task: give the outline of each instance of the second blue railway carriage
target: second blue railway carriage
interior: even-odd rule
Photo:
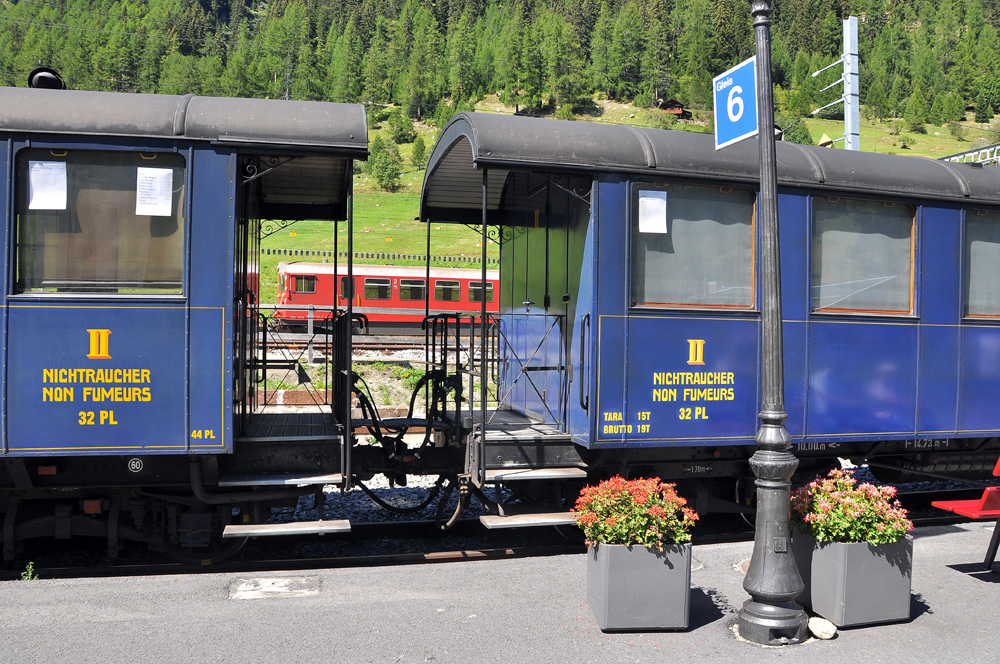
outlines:
[[[731,493],[712,478],[748,476],[745,461],[753,449],[760,398],[760,317],[757,142],[752,140],[715,151],[709,135],[469,113],[457,115],[442,133],[430,157],[421,202],[424,221],[472,223],[501,242],[499,390],[508,408],[567,432],[589,463],[627,472],[651,472],[700,485],[700,509]],[[840,457],[868,460],[883,477],[986,471],[996,460],[1000,425],[1000,206],[1000,169],[778,143],[777,150],[786,420],[804,473],[819,471]],[[486,450],[483,466],[509,462]]]

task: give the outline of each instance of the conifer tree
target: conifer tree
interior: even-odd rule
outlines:
[[[431,11],[420,6],[413,14],[413,40],[403,79],[403,85],[397,96],[406,107],[410,115],[421,121],[427,108],[433,106],[439,98],[438,84],[439,80],[437,67],[441,61],[440,46],[441,39],[436,19]]]
[[[926,133],[926,126],[928,112],[927,101],[922,88],[918,86],[913,92],[909,98],[904,113],[904,120],[907,124],[910,131],[921,133]]]
[[[888,99],[880,77],[876,77],[869,86],[865,100],[865,104],[869,112],[877,122],[883,120],[887,117],[888,111]]]
[[[993,111],[985,92],[986,91],[981,89],[976,99],[975,110],[975,121],[978,123],[988,123],[993,117]]]
[[[372,141],[369,147],[370,153],[369,159],[366,163],[370,173],[374,176],[379,187],[387,191],[394,191],[399,188],[402,162],[398,148],[391,140],[384,139],[380,136],[376,136]]]
[[[424,139],[418,134],[413,143],[411,154],[411,162],[416,169],[421,170],[425,168],[427,161],[426,145]]]
[[[632,100],[638,92],[642,79],[641,65],[643,52],[645,47],[645,38],[638,6],[633,0],[629,0],[622,9],[614,23],[610,53],[610,69],[613,80],[617,78],[617,83],[614,87],[614,98],[621,100]]]
[[[474,72],[474,56],[476,41],[476,36],[474,30],[474,22],[467,9],[461,15],[458,20],[451,25],[449,29],[447,49],[448,53],[448,86],[454,99],[463,100],[469,99],[475,87]]]
[[[590,51],[592,78],[592,85],[607,98],[612,98],[612,78],[611,65],[614,22],[606,1],[602,1],[590,40]]]
[[[965,104],[956,93],[948,93],[945,97],[943,102],[944,114],[944,118],[950,122],[957,122],[965,120]]]
[[[341,34],[337,34],[337,25],[332,25],[329,31],[327,41],[329,48],[330,58],[326,71],[328,97],[334,101],[347,102],[355,102],[361,100],[364,87],[363,71],[364,57],[361,39],[356,28],[356,19],[352,16],[348,21]]]

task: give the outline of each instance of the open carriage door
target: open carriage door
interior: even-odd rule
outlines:
[[[459,113],[443,131],[431,155],[422,193],[421,218],[432,225],[455,223],[478,226],[484,245],[491,240],[500,244],[499,313],[489,318],[479,311],[475,349],[478,356],[468,365],[476,380],[483,379],[473,391],[474,412],[462,420],[468,431],[467,469],[475,483],[497,483],[517,479],[540,481],[565,476],[558,472],[579,461],[565,432],[571,380],[570,344],[578,290],[580,258],[570,259],[580,219],[589,220],[591,175],[538,169],[537,164],[518,162],[514,155],[525,145],[537,145],[536,137],[512,131],[525,126],[508,117]],[[486,388],[496,393],[491,399],[482,398]]]
[[[301,351],[286,348],[269,319],[276,306],[259,298],[276,272],[275,258],[260,246],[267,236],[284,231],[289,225],[302,221],[330,222],[328,236],[332,239],[330,246],[336,255],[339,223],[347,224],[346,235],[351,236],[353,159],[367,157],[364,114],[343,117],[343,143],[333,142],[320,150],[314,145],[272,149],[268,146],[250,145],[238,154],[236,164],[233,327],[233,380],[238,444],[251,451],[256,446],[263,450],[271,441],[282,440],[289,458],[313,460],[311,473],[304,466],[295,476],[273,477],[274,483],[323,484],[344,485],[350,478],[350,418],[351,320],[350,301],[330,313],[327,324],[320,325]],[[298,381],[302,388],[294,391],[296,409],[282,407],[267,380],[288,375],[286,382]]]

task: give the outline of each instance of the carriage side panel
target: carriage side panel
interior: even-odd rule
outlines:
[[[960,331],[962,279],[961,274],[961,210],[954,207],[942,208],[925,205],[923,209],[923,240],[920,244],[921,280],[921,318],[919,364],[919,386],[917,420],[916,428],[921,436],[946,437],[957,432],[957,413],[959,393],[957,389],[956,370],[960,365]]]
[[[189,399],[186,436],[192,452],[232,452],[232,318],[235,221],[236,159],[234,154],[208,149],[194,151],[192,170],[192,203],[190,245],[191,274],[190,297]]]

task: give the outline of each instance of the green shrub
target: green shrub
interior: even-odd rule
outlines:
[[[570,120],[575,120],[576,118],[573,112],[572,105],[570,104],[562,104],[557,110],[555,114],[555,119]]]
[[[416,169],[423,169],[426,167],[428,156],[425,142],[423,138],[419,135],[414,139],[411,154],[411,162]]]
[[[390,138],[397,144],[412,143],[417,136],[417,133],[410,118],[405,115],[401,109],[395,109],[389,114],[388,123],[388,129]]]
[[[398,148],[394,142],[384,139],[380,136],[376,136],[370,144],[370,157],[367,163],[367,172],[374,176],[379,187],[387,191],[396,191],[400,185],[402,161]]]

